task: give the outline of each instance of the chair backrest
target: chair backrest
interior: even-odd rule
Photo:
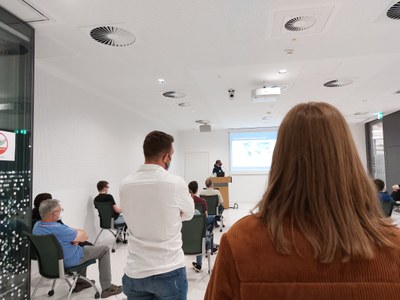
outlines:
[[[63,254],[62,249],[57,239],[53,234],[47,235],[36,235],[25,233],[35,250],[37,257],[39,267],[39,271],[42,276],[48,278],[64,278],[64,267]]]
[[[383,212],[386,217],[390,217],[392,214],[393,209],[394,205],[394,201],[381,201],[381,205]]]
[[[111,202],[94,202],[95,207],[98,211],[100,219],[100,227],[103,229],[112,229],[113,227],[114,213]]]
[[[197,209],[201,214],[205,213],[204,208],[205,207],[201,204],[195,204],[195,209]]]
[[[182,222],[182,227],[181,231],[182,235],[182,241],[183,243],[182,248],[185,254],[201,254],[203,251],[203,238],[205,237],[206,229],[206,217],[204,213],[200,215],[194,215],[191,220]]]
[[[218,215],[218,206],[219,200],[218,195],[201,195],[200,197],[206,200],[208,208],[208,214],[211,215]]]

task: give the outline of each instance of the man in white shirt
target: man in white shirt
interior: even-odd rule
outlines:
[[[128,243],[128,254],[123,283],[123,291],[128,296],[128,300],[139,299],[159,299],[186,300],[188,287],[182,247],[181,231],[182,221],[191,219],[194,214],[194,203],[187,189],[187,185],[183,179],[167,172],[174,152],[172,144],[174,140],[171,135],[158,131],[152,131],[146,136],[143,146],[145,162],[136,173],[125,178],[120,185],[120,203],[129,232]]]
[[[200,196],[207,196],[218,195],[219,203],[218,210],[221,217],[224,210],[224,205],[223,207],[224,200],[219,190],[215,189],[214,190],[213,184],[210,178],[209,178],[205,181],[206,189],[202,191],[201,190]],[[216,217],[214,227],[219,227],[218,221],[221,219],[217,218]]]

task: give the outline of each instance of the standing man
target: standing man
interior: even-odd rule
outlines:
[[[123,279],[123,290],[129,300],[146,298],[157,299],[186,300],[188,286],[182,248],[181,230],[182,221],[192,219],[194,212],[194,203],[188,191],[185,181],[181,178],[168,172],[174,151],[172,144],[175,140],[171,135],[158,131],[152,131],[146,137],[143,144],[145,162],[136,173],[125,178],[120,185],[120,195],[121,207],[124,213],[124,217],[129,229],[127,262]]]

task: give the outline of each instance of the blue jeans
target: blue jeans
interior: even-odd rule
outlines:
[[[128,296],[128,300],[133,300],[137,299],[146,300],[159,300],[163,299],[174,300],[186,300],[187,298],[188,285],[185,268],[180,268],[169,272],[151,276],[145,278],[137,279],[130,278],[125,274],[122,279],[123,289],[124,294]]]
[[[202,266],[202,255],[197,255],[196,258],[196,264],[200,266]],[[206,238],[206,250],[209,250],[210,248],[211,243],[211,239],[210,238]]]

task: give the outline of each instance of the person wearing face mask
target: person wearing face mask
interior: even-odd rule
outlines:
[[[194,203],[189,193],[187,185],[183,179],[168,172],[174,152],[173,146],[174,138],[170,135],[160,131],[152,131],[145,138],[143,147],[145,162],[141,165],[136,173],[128,176],[120,183],[120,203],[124,216],[125,221],[129,228],[128,245],[128,255],[124,275],[122,280],[124,293],[128,296],[128,300],[140,298],[153,299],[167,299],[186,300],[188,287],[181,236],[182,221],[189,220],[194,216]]]

